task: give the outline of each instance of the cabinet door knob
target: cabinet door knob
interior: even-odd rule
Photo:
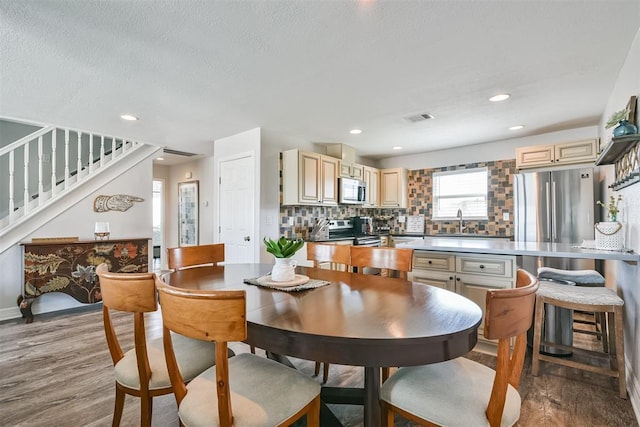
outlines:
[[[453,280],[454,279],[452,275],[451,277],[450,275],[449,280]]]
[[[480,265],[479,267],[480,269],[484,269],[486,267],[484,265]]]
[[[456,281],[458,281],[459,283],[460,279],[459,276],[458,278],[457,276]]]
[[[431,265],[432,264],[432,260],[429,260],[428,263],[429,264]]]

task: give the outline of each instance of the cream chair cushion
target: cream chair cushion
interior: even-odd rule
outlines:
[[[215,344],[185,337],[181,335],[172,333],[172,338],[175,355],[185,382],[189,381],[208,368],[215,364]],[[162,337],[147,342],[147,348],[150,367],[152,373],[149,384],[150,390],[171,386],[163,348]],[[135,349],[130,349],[115,366],[115,377],[117,382],[124,386],[138,390],[140,386]]]
[[[422,366],[401,368],[384,383],[381,390],[381,399],[405,411],[436,424],[450,427],[489,426],[485,413],[491,394],[495,371],[483,365],[462,357],[450,361]],[[519,419],[521,400],[517,390],[509,385],[501,426],[512,426]]]
[[[299,372],[271,360],[247,353],[238,355],[229,359],[229,381],[234,427],[248,426],[253,427],[265,426],[271,427],[276,426],[302,409],[320,392],[320,385]],[[216,388],[215,365],[194,379],[187,386],[187,393],[179,408],[179,417],[186,427],[210,426],[219,426],[218,403]]]

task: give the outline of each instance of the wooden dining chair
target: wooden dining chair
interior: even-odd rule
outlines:
[[[406,273],[412,271],[413,257],[413,249],[403,248],[388,248],[378,247],[356,246],[351,246],[351,263],[354,268],[357,268],[358,273],[364,273],[364,268],[368,267],[393,270],[399,272],[400,278],[406,279]]]
[[[398,272],[399,278],[406,279],[408,272],[412,271],[413,259],[413,249],[403,248],[370,247],[366,246],[351,246],[350,249],[352,268],[356,269],[358,273],[364,274],[366,267],[391,270]],[[383,382],[389,378],[390,372],[390,367],[383,367],[381,376]]]
[[[329,263],[329,269],[333,270],[350,271],[351,267],[350,245],[339,245],[327,243],[307,243],[307,259],[313,261],[315,268],[322,268],[324,264]]]
[[[351,271],[351,265],[350,246],[346,245],[339,245],[327,243],[307,243],[307,259],[314,261],[314,268],[322,268],[323,264],[329,263],[329,269],[344,271]],[[327,382],[330,363],[327,362],[315,362],[314,376],[319,375],[321,364],[324,363],[323,376],[323,383]]]
[[[420,425],[469,425],[512,426],[519,420],[521,399],[517,391],[523,366],[526,348],[526,333],[532,323],[534,305],[538,286],[537,278],[524,270],[518,269],[516,288],[492,290],[487,291],[484,336],[488,339],[498,340],[497,366],[495,371],[483,365],[463,357],[430,365],[401,368],[381,386],[381,407],[388,426],[394,427],[394,412]],[[515,336],[515,345],[511,353],[511,340]]]
[[[158,288],[163,316],[163,335],[169,373],[175,392],[181,424],[188,426],[214,425],[219,426],[285,426],[306,415],[308,426],[319,427],[320,399],[320,385],[300,372],[269,359],[246,353],[230,358],[225,357],[229,341],[242,341],[247,338],[246,305],[245,291],[231,290],[208,291],[179,289],[164,284],[158,280]],[[174,354],[175,343],[171,332],[208,342],[216,342],[216,366],[205,371],[186,385],[178,368],[178,362]]]
[[[189,267],[206,265],[208,264],[217,265],[217,263],[225,261],[225,248],[223,242],[218,244],[214,244],[194,246],[180,247],[171,248],[167,249],[168,253],[168,268],[177,270]]]
[[[162,338],[147,341],[145,327],[145,313],[155,312],[158,307],[154,273],[109,273],[107,265],[103,263],[97,267],[96,272],[98,276],[103,300],[103,317],[106,339],[113,363],[116,382],[116,396],[112,426],[119,426],[123,411],[126,394],[141,398],[141,426],[151,426],[153,397],[168,394],[173,392],[162,343]],[[215,345],[183,337],[175,337],[175,355],[182,368],[182,374],[187,382],[215,364]],[[114,327],[112,319],[112,311],[133,313],[134,328],[134,347],[125,353]]]

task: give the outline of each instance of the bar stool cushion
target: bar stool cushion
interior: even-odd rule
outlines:
[[[603,287],[585,287],[579,288],[562,285],[551,282],[541,281],[537,292],[538,295],[554,299],[558,301],[564,301],[570,303],[601,306],[602,305],[623,306],[624,302],[613,290]]]
[[[478,420],[486,420],[485,413],[491,394],[495,371],[479,363],[461,357],[449,361],[422,366],[401,368],[382,384],[381,399],[390,402],[395,406],[409,413],[438,425],[453,427],[457,426],[462,427],[478,425]],[[520,416],[521,399],[517,390],[509,384],[508,386],[501,426],[513,426]]]
[[[547,279],[562,280],[575,282],[577,286],[597,287],[601,287],[605,285],[605,279],[601,274],[594,270],[569,270],[557,269],[549,267],[540,267],[538,270],[538,277]]]

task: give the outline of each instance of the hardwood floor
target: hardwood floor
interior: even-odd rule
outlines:
[[[104,337],[100,304],[69,312],[36,316],[33,324],[24,324],[22,319],[0,323],[0,426],[111,426],[115,390],[112,365]],[[520,389],[523,402],[519,426],[638,426],[629,401],[618,398],[616,380],[602,376],[542,362],[540,377],[530,376],[531,362],[528,354]],[[153,426],[178,426],[174,396],[169,395],[154,399]],[[363,369],[332,364],[328,384],[351,386],[363,385]],[[362,407],[332,404],[332,408],[346,426],[362,426]],[[139,400],[127,395],[122,426],[139,426]],[[116,328],[124,333],[129,344],[133,341],[132,320],[127,314],[115,316]],[[148,316],[149,337],[161,336],[161,324],[159,312]],[[468,357],[490,366],[495,365],[495,357],[473,352]],[[309,376],[313,374],[313,362],[294,360],[295,365]],[[232,348],[237,352],[249,351],[246,345],[239,343]],[[414,425],[399,419],[397,425],[404,427]]]

